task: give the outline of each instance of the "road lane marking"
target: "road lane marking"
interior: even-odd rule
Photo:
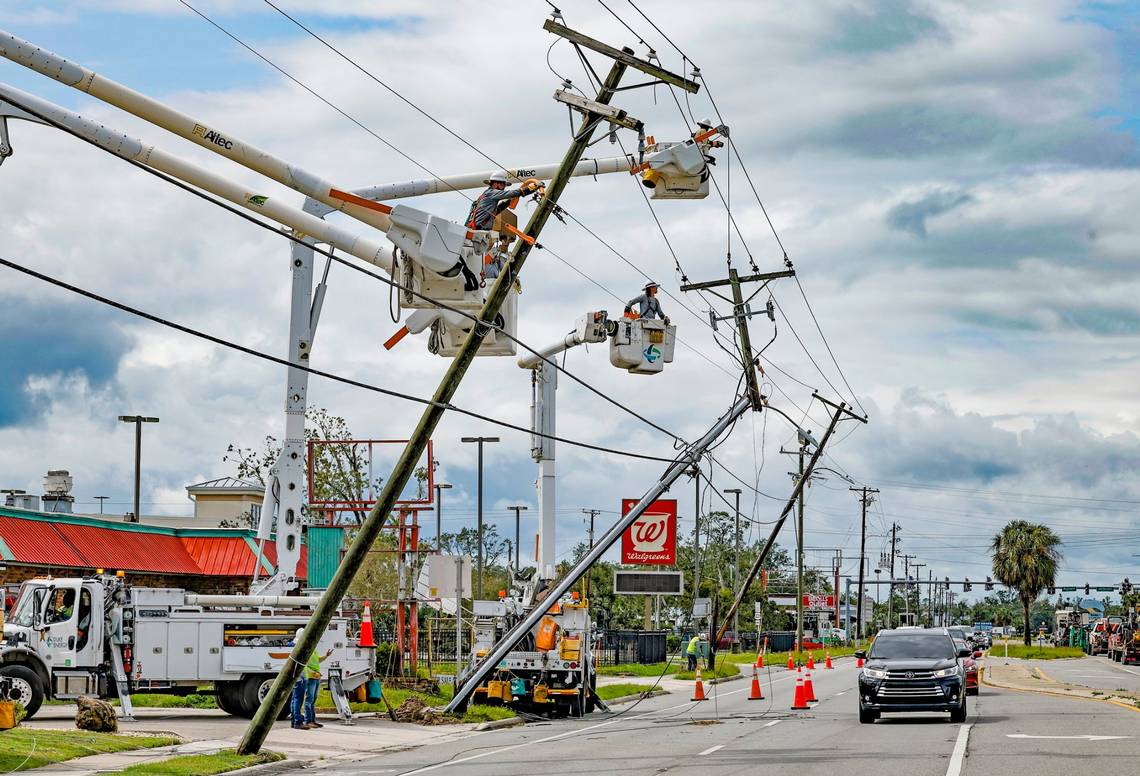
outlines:
[[[1007,734],[1007,738],[1024,739],[1052,739],[1075,740],[1101,741],[1106,740],[1131,739],[1133,736],[1089,735],[1041,735],[1019,734]]]
[[[697,754],[698,757],[709,755],[723,748],[725,746],[723,744],[713,746]]]
[[[972,723],[967,723],[960,727],[959,732],[951,758],[946,772],[946,776],[960,776],[964,762],[970,730],[972,727]]]
[[[834,697],[838,697],[843,695],[846,694],[847,690],[845,690],[834,694]]]
[[[769,722],[762,726],[765,728],[771,727],[780,723],[782,720],[776,719],[778,720],[773,720]]]
[[[621,716],[604,722],[582,728],[576,728],[565,732],[488,751],[473,755],[421,767],[405,772],[402,776],[411,776],[487,757],[512,751],[533,745],[547,743],[574,735],[579,735],[623,721],[631,721],[666,712],[694,706],[694,701],[686,702],[632,716],[627,719]],[[742,688],[728,692],[718,694],[722,697],[748,692],[749,688]],[[795,673],[771,681],[769,685],[795,678]]]

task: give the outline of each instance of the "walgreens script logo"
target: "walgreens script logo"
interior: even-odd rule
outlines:
[[[676,500],[656,500],[627,530],[622,537],[622,563],[657,565],[674,565],[676,561]],[[632,499],[624,499],[622,506],[623,515],[628,513],[638,502]]]

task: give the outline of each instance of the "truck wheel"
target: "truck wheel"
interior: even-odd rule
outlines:
[[[585,694],[584,709],[587,714],[595,712],[596,706],[596,677],[591,677],[589,689]]]
[[[241,682],[239,697],[240,701],[238,715],[247,718],[253,718],[277,676],[273,675],[247,675]],[[275,719],[282,720],[289,716],[290,706],[287,702]]]
[[[24,707],[26,714],[26,718],[32,718],[39,709],[44,699],[44,692],[41,679],[33,670],[18,664],[0,665],[0,677],[5,677],[11,680],[12,691],[8,700],[15,701]]]
[[[232,716],[244,716],[241,712],[240,691],[240,682],[221,681],[215,683],[215,701],[219,709]]]

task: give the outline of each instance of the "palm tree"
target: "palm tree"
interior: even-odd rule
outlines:
[[[993,539],[991,545],[993,573],[998,581],[1017,591],[1024,613],[1024,644],[1030,646],[1031,629],[1029,613],[1030,606],[1046,588],[1054,585],[1058,564],[1062,556],[1058,548],[1062,541],[1049,526],[1021,520],[1015,520],[1008,523]]]

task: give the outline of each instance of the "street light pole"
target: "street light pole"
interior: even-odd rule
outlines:
[[[482,592],[484,557],[483,537],[484,533],[483,490],[483,451],[484,443],[495,443],[501,440],[497,437],[462,437],[461,441],[465,443],[478,443],[478,474],[477,517],[477,562],[476,599],[482,599]]]
[[[110,498],[109,496],[95,496],[94,499],[99,501],[99,512],[101,515],[104,514],[104,502]]]
[[[134,486],[134,496],[133,503],[134,507],[133,522],[140,522],[141,460],[141,431],[143,423],[158,423],[160,418],[137,415],[120,415],[117,420],[135,424],[135,463]]]
[[[515,511],[515,543],[514,541],[515,568],[516,574],[520,568],[520,556],[519,552],[520,542],[520,515],[521,511],[527,511],[528,507],[524,505],[508,506],[508,509]]]
[[[735,546],[734,563],[732,571],[732,583],[734,591],[738,586],[738,582],[740,563],[740,499],[742,491],[740,488],[723,489],[723,494],[735,494],[734,548]],[[734,647],[740,644],[739,625],[739,610],[733,613]]]
[[[436,553],[441,554],[440,538],[441,536],[442,508],[442,490],[453,488],[452,484],[442,483],[435,484],[436,498]]]

